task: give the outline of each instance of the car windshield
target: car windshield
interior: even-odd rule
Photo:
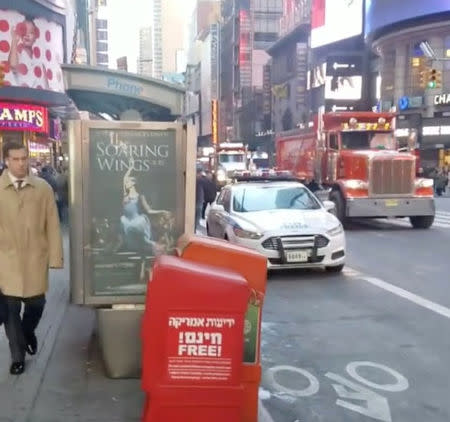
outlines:
[[[347,150],[381,149],[389,149],[387,150],[395,149],[395,140],[391,132],[377,132],[377,133],[362,131],[356,131],[352,132],[342,132],[342,149]]]
[[[273,210],[282,209],[311,210],[316,210],[322,208],[317,200],[305,187],[260,187],[250,186],[238,190],[234,193],[233,206],[234,211],[243,213],[250,212]]]
[[[244,162],[244,155],[240,154],[223,154],[219,155],[219,162],[222,163],[240,163]]]

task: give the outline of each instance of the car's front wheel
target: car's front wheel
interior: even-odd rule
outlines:
[[[334,266],[330,266],[326,267],[326,271],[330,273],[338,273],[342,272],[343,268],[344,268],[344,264],[340,264],[342,265]]]

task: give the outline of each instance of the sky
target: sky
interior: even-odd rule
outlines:
[[[109,23],[109,45],[110,67],[116,69],[116,58],[124,56],[128,56],[128,68],[129,72],[136,72],[136,63],[139,52],[139,30],[141,27],[150,26],[153,21],[151,14],[151,0],[108,0],[108,7],[103,11],[99,11],[99,17],[103,17],[102,13],[106,13]],[[179,0],[180,6],[185,8],[187,17],[191,16],[197,0]],[[188,18],[186,21],[186,28],[189,23]]]

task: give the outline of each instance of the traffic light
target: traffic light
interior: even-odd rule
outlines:
[[[436,88],[440,88],[442,85],[442,73],[439,69],[438,71],[437,69],[435,82],[436,84]]]
[[[430,70],[427,87],[431,89],[433,89],[441,87],[442,83],[442,72],[434,68]]]
[[[428,85],[430,73],[430,69],[426,68],[420,72],[420,86],[425,89]]]
[[[2,62],[0,62],[0,87],[3,87],[5,83],[5,75],[6,67],[4,63]]]

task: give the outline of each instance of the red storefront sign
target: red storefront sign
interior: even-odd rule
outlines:
[[[229,383],[232,376],[232,360],[235,352],[236,338],[241,339],[236,331],[236,319],[232,317],[212,315],[190,314],[171,314],[168,323],[167,352],[167,379],[170,384],[193,384],[200,383],[204,385],[210,383]]]
[[[15,131],[29,131],[39,133],[48,133],[49,129],[48,111],[45,107],[39,106],[15,103],[6,103],[0,102],[0,130]]]

